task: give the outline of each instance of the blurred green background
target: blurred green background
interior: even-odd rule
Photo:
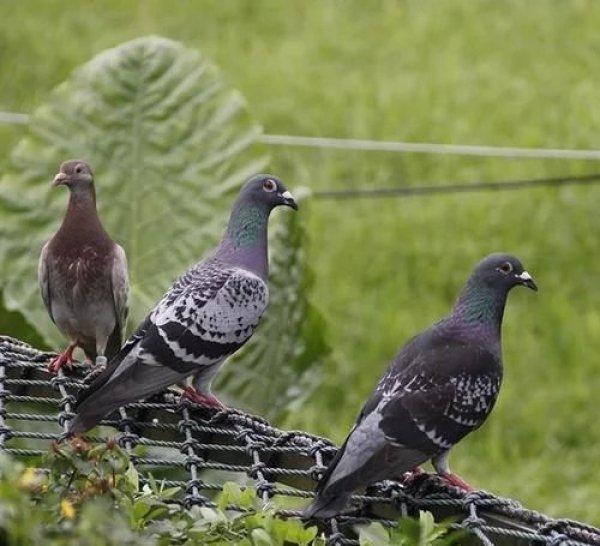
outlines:
[[[249,1],[142,2],[8,1],[0,1],[0,110],[30,113],[77,66],[106,48],[140,35],[159,34],[198,48],[219,65],[231,85],[242,92],[266,133],[430,142],[598,149],[600,122],[600,4],[589,1],[478,2],[472,1]],[[453,450],[452,467],[474,485],[515,499],[555,516],[569,516],[600,524],[600,428],[597,399],[600,388],[600,223],[598,186],[381,200],[313,201],[301,213],[310,233],[310,258],[315,274],[314,300],[325,314],[332,354],[325,363],[322,383],[309,402],[281,425],[300,427],[341,441],[386,364],[406,339],[445,313],[474,263],[491,250],[517,253],[540,284],[539,295],[516,289],[510,299],[504,327],[505,382],[497,408],[487,424]],[[304,185],[314,189],[400,186],[600,172],[598,161],[518,160],[271,147],[271,170],[292,186]],[[0,124],[0,170],[7,166],[10,151],[26,130],[24,126]],[[18,315],[0,317],[1,330],[18,332]]]

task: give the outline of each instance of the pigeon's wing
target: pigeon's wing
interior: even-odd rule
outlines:
[[[143,341],[140,356],[150,362],[160,363],[182,372],[189,373],[199,368],[220,362],[241,347],[253,334],[268,303],[268,288],[261,278],[246,270],[230,267],[225,268],[214,265],[209,265],[197,270],[192,269],[174,288],[173,292],[167,294],[151,314],[151,328]]]
[[[433,454],[451,447],[470,432],[482,425],[494,406],[499,391],[502,378],[502,369],[498,357],[480,346],[450,339],[441,339],[424,350],[420,351],[412,363],[397,375],[391,375],[381,389],[383,399],[389,400],[382,406],[380,428],[387,438],[396,445]]]
[[[50,286],[49,270],[47,262],[47,257],[49,245],[48,241],[42,249],[42,250],[38,264],[38,281],[43,301],[52,321],[54,321],[52,313]]]
[[[111,273],[111,282],[112,294],[117,322],[117,326],[120,332],[124,329],[127,319],[129,308],[128,306],[129,286],[127,260],[124,249],[119,244],[114,244],[114,255]]]

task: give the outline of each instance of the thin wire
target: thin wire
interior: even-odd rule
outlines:
[[[259,141],[266,144],[284,146],[291,146],[347,150],[370,151],[381,151],[403,153],[419,153],[452,155],[539,159],[541,158],[556,159],[600,160],[600,150],[515,147],[480,145],[470,145],[415,142],[385,141],[358,139],[354,139],[265,134],[258,137]]]
[[[397,197],[410,197],[423,195],[463,193],[487,191],[505,191],[518,190],[535,187],[558,186],[581,184],[589,185],[600,183],[600,172],[585,175],[567,176],[487,182],[441,185],[428,185],[388,188],[366,188],[316,191],[312,193],[313,198],[325,199],[370,198]]]
[[[256,137],[259,142],[272,145],[309,147],[316,148],[367,151],[381,151],[401,153],[419,153],[451,155],[538,159],[542,158],[555,159],[600,160],[600,150],[514,147],[483,145],[471,145],[416,142],[386,141],[363,139],[316,137],[289,135],[266,134]],[[0,111],[0,123],[25,125],[29,123],[31,117],[24,113]]]
[[[0,122],[10,124],[28,124],[30,116],[26,114],[20,113],[10,112],[6,112],[0,111]]]

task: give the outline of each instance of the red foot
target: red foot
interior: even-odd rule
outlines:
[[[211,407],[221,410],[226,409],[226,406],[219,401],[214,395],[210,394],[206,394],[202,393],[191,387],[186,387],[183,392],[183,396],[187,398],[193,402],[200,405]]]
[[[439,475],[450,485],[457,487],[466,491],[471,492],[475,489],[472,487],[458,476],[452,473],[448,473]]]
[[[77,345],[73,344],[69,345],[67,349],[52,360],[48,366],[48,372],[56,374],[64,365],[71,371],[73,367],[72,364],[74,360],[73,357],[73,353],[76,346]]]

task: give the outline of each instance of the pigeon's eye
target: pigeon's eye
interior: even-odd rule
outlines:
[[[509,262],[507,262],[503,264],[497,269],[501,272],[506,275],[512,272],[513,271],[513,267],[511,263]]]
[[[83,166],[81,165],[77,165],[75,169],[75,171],[77,174],[81,174],[83,171]]]
[[[270,179],[266,179],[263,183],[263,189],[268,192],[273,192],[277,189],[277,185],[274,180]]]

